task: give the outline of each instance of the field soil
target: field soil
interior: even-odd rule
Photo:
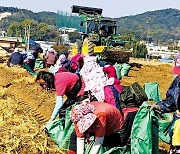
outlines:
[[[45,133],[41,131],[41,128],[49,119],[55,104],[55,91],[51,92],[46,91],[41,89],[35,81],[35,78],[32,76],[22,68],[18,67],[14,67],[10,68],[6,66],[7,58],[0,58],[0,153],[15,153],[22,154],[27,153],[31,154],[42,153],[52,153],[50,154],[64,153]],[[138,82],[142,86],[147,82],[158,82],[160,86],[160,90],[163,98],[165,97],[165,94],[169,86],[173,79],[173,75],[171,74],[172,64],[163,64],[155,60],[153,61],[148,61],[141,59],[135,59],[131,58],[130,61],[131,69],[128,76],[122,78],[121,85],[130,85],[134,82]]]

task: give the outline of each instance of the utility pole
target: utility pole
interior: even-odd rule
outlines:
[[[25,26],[25,28],[24,39],[27,39],[27,30]]]
[[[29,50],[30,38],[30,25],[28,25],[27,30],[27,53]]]

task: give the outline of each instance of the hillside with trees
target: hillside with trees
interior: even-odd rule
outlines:
[[[166,9],[164,10],[150,11],[140,14],[136,15],[117,18],[116,19],[118,22],[118,32],[122,35],[130,35],[139,40],[144,40],[148,41],[161,42],[172,43],[175,41],[180,40],[180,10],[174,9]],[[40,32],[37,33],[36,32],[36,37],[33,38],[35,39],[40,39],[45,38],[47,41],[52,35],[55,39],[58,29],[58,27],[56,27],[56,23],[57,13],[51,12],[41,12],[35,13],[29,10],[24,9],[20,9],[12,7],[6,7],[0,6],[0,13],[7,12],[9,12],[13,15],[1,19],[0,26],[0,30],[10,31],[10,29],[12,30],[13,25],[21,24],[23,22],[27,19],[30,19],[33,23],[33,25],[39,25],[39,29],[43,30],[42,29],[42,25],[45,28],[43,28],[47,33],[51,33],[51,36],[48,35],[47,37],[42,37],[44,32]],[[12,36],[18,33],[16,32],[10,34],[12,35]],[[41,36],[37,36],[37,35],[40,35],[38,33],[41,33]],[[43,25],[46,24],[47,26]],[[53,30],[50,29],[53,28]]]
[[[161,41],[159,42],[169,41],[180,40],[180,10],[172,9],[164,9],[166,10],[161,10],[145,12],[146,13],[136,15],[134,16],[129,16],[118,18],[117,17],[119,27],[118,32],[121,33],[127,33],[132,34],[134,35],[136,39],[152,41]]]
[[[52,12],[44,12],[46,11],[35,13],[29,10],[24,9],[20,9],[11,7],[4,7],[0,6],[0,13],[7,12],[13,13],[12,14],[12,15],[2,19],[0,23],[0,29],[7,30],[8,27],[11,23],[16,22],[22,22],[26,19],[29,19],[36,23],[42,23],[40,22],[50,25],[56,25],[56,13]]]

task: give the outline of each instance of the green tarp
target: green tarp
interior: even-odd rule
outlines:
[[[73,127],[71,120],[70,119],[70,109],[73,107],[69,107],[66,112],[66,114],[65,119],[63,118],[59,119],[47,124],[46,127],[48,131],[49,134],[53,140],[57,143],[59,147],[63,149],[67,149],[69,148],[70,138],[71,135],[74,129],[74,125]],[[64,123],[65,120],[65,124]],[[63,126],[64,124],[64,128]]]
[[[165,131],[171,122],[172,118],[172,115],[170,114],[162,114],[152,111],[150,111],[150,107],[145,101],[138,111],[134,120],[131,133],[131,153],[134,154],[140,154],[144,153],[149,154],[157,154],[158,152],[158,141],[159,139],[164,142],[169,143],[170,141],[169,135]]]
[[[143,154],[141,153],[150,154],[154,154],[158,153],[158,140],[168,143],[170,142],[170,139],[168,134],[167,131],[172,119],[172,115],[170,114],[160,114],[156,112],[152,111],[150,111],[150,107],[145,101],[138,111],[134,120],[133,124],[130,139],[131,137],[131,145],[132,146],[128,145],[124,147],[116,147],[109,149],[105,147],[101,147],[99,154],[124,154],[124,153],[128,154],[132,153],[133,154]],[[54,121],[46,125],[48,132],[52,139],[57,143],[60,148],[64,149],[68,149],[70,141],[70,136],[74,128],[71,121],[69,116],[70,114],[70,109],[73,107],[69,107],[66,112],[66,116],[65,119],[59,119],[59,120]],[[160,97],[157,83],[153,83],[153,84],[148,85],[150,88],[150,91],[153,89],[155,90],[156,88],[156,92],[154,92],[149,92],[147,88],[146,92],[151,94],[152,99],[157,101]],[[86,154],[88,154],[91,150],[94,143],[94,140],[92,136],[90,139],[91,140],[90,144],[86,143],[85,150],[86,148]],[[65,126],[63,129],[63,125],[64,121],[65,120]],[[150,85],[154,87],[155,88],[150,87]]]
[[[159,84],[156,82],[149,82],[144,84],[144,88],[145,92],[148,97],[148,100],[153,100],[151,101],[157,102],[161,100],[162,100],[159,88]]]
[[[37,73],[30,68],[27,64],[24,64],[23,66],[29,73],[35,77],[37,77]]]
[[[119,79],[123,78],[122,77],[121,73],[122,65],[117,63],[116,62],[114,66],[116,71],[117,77]]]
[[[170,137],[168,133],[169,129],[167,129],[171,127],[172,120],[173,118],[173,114],[169,113],[165,113],[167,114],[162,114],[161,117],[160,116],[158,123],[159,121],[159,140],[167,143],[170,143]]]
[[[158,132],[157,119],[153,112],[154,111],[150,112],[146,105],[144,104],[139,110],[134,120],[131,133],[131,150],[132,154],[140,154],[144,153],[149,154],[157,154],[158,152]]]
[[[125,63],[121,64],[115,63],[114,65],[116,72],[118,80],[119,78],[120,80],[123,76],[127,76],[131,67],[130,65]]]
[[[123,63],[122,66],[121,72],[121,76],[127,76],[131,67],[129,64],[125,63]]]
[[[170,142],[170,138],[167,132],[167,129],[165,132],[164,129],[169,127],[171,124],[172,118],[173,118],[172,114],[162,114],[160,119],[159,120],[159,140],[163,141],[164,142],[168,143]],[[160,92],[159,83],[157,82],[147,82],[149,83],[145,83],[144,86],[145,93],[147,94],[148,98],[148,100],[151,100],[157,103],[158,102],[162,100],[162,98]]]

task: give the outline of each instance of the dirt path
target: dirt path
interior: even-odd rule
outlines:
[[[171,72],[172,68],[171,64],[163,64],[159,62],[149,61],[141,61],[141,65],[140,63],[131,63],[131,69],[127,77],[123,77],[122,81],[122,85],[129,85],[136,81],[137,82],[141,85],[143,86],[145,83],[150,82],[158,82],[160,87],[160,91],[162,95],[163,99],[164,98],[167,90],[173,80],[174,77],[172,73]]]

